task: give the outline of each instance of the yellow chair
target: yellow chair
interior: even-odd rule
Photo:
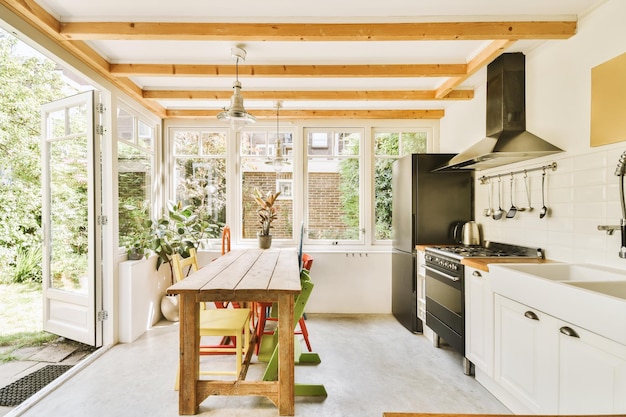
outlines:
[[[250,342],[250,310],[246,308],[239,308],[233,309],[221,308],[207,309],[205,305],[200,311],[200,336],[231,337],[235,344],[204,345],[200,346],[200,355],[225,354],[235,354],[236,360],[236,371],[200,371],[200,374],[215,375],[234,375],[238,377],[241,373],[244,356],[247,352]],[[177,282],[194,272],[198,270],[197,258],[195,249],[189,249],[190,257],[182,258],[179,254],[175,254],[172,259],[174,276]],[[175,384],[177,389],[179,385],[179,373]]]

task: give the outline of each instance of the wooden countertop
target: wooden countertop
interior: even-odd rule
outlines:
[[[467,266],[486,272],[489,272],[489,264],[501,263],[551,263],[556,261],[544,259],[530,258],[515,258],[493,257],[489,257],[487,258],[466,258],[462,259],[461,264]],[[438,246],[440,245],[420,244],[415,247],[417,251],[423,251],[430,246]]]

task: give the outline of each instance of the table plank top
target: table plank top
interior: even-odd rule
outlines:
[[[296,249],[286,248],[284,249],[270,249],[266,250],[256,249],[233,250],[209,263],[183,280],[168,288],[167,294],[197,293],[201,294],[202,298],[208,300],[212,297],[221,297],[214,299],[226,300],[230,299],[243,301],[250,300],[259,300],[265,296],[275,296],[279,293],[287,293],[296,294],[301,291],[299,268]]]

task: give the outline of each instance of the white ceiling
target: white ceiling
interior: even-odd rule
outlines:
[[[140,22],[235,23],[384,23],[576,20],[604,1],[598,0],[389,0],[382,1],[354,0],[318,0],[305,2],[296,0],[241,0],[228,2],[212,0],[115,0],[97,1],[75,0],[34,0],[58,22]],[[239,65],[388,65],[411,64],[467,64],[492,41],[478,40],[398,41],[286,41],[128,40],[85,40],[86,44],[111,64],[178,64],[235,65],[229,49],[241,44],[247,51],[246,62]],[[246,99],[246,92],[256,91],[435,90],[446,81],[446,77],[317,78],[313,77],[251,77],[239,74],[246,108],[253,113],[254,109],[272,109],[272,100]],[[444,109],[452,102],[448,100],[309,100],[284,100],[284,109]],[[233,76],[162,76],[130,75],[130,80],[143,90],[212,90],[231,91]],[[165,109],[220,109],[228,105],[228,100],[187,99],[157,99],[157,103]],[[474,89],[484,83],[485,75],[483,68],[463,81],[454,89]],[[543,40],[520,40],[508,47],[507,52],[528,52]],[[10,0],[0,0],[2,4],[15,3]]]

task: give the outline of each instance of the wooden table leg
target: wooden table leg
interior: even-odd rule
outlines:
[[[195,299],[195,294],[191,293],[181,293],[179,302],[180,310],[180,359],[179,366],[180,378],[179,401],[179,415],[192,415],[197,413],[199,404],[196,389],[196,382],[199,378],[199,311],[199,304]]]
[[[284,416],[293,416],[295,411],[294,403],[295,399],[294,376],[295,372],[294,367],[294,340],[293,331],[294,325],[293,321],[294,309],[294,296],[290,294],[284,294],[279,296],[278,303],[278,342],[280,347],[279,352],[278,370],[279,392],[278,398],[279,402],[279,415]]]

